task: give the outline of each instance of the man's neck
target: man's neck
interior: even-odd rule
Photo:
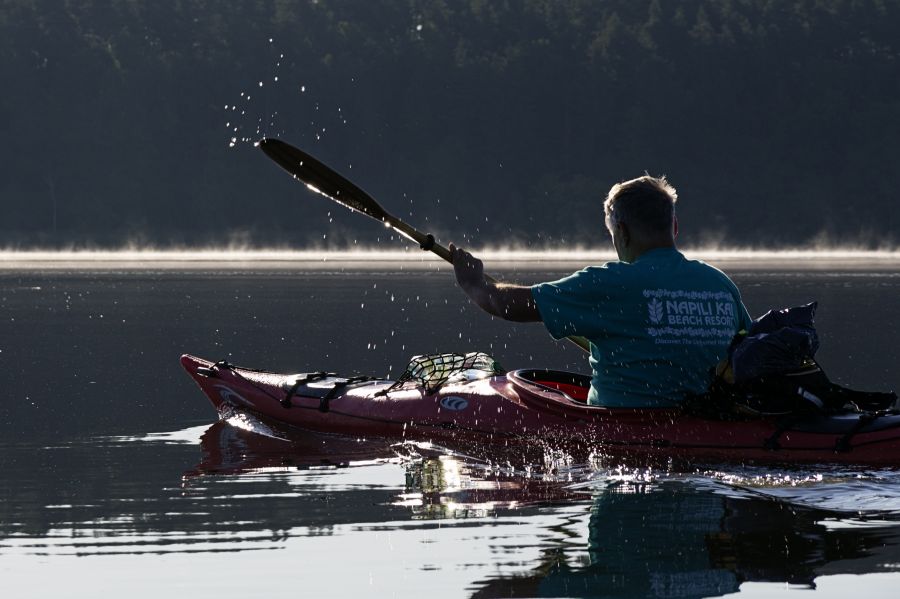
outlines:
[[[648,252],[657,249],[677,249],[674,239],[661,240],[648,241],[643,243],[636,243],[632,246],[626,249],[625,255],[620,257],[621,260],[630,263],[635,261]]]

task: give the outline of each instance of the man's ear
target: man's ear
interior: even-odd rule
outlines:
[[[677,216],[673,215],[673,238],[677,238],[679,229]]]
[[[622,243],[625,248],[630,244],[630,232],[626,224],[620,222],[615,224],[619,231],[619,235]]]

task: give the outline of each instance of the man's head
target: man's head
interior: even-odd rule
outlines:
[[[606,225],[612,236],[619,258],[628,262],[632,261],[645,251],[657,247],[674,246],[674,239],[677,234],[677,224],[674,207],[677,200],[677,192],[664,177],[657,178],[646,175],[635,179],[615,184],[610,190],[604,203]]]

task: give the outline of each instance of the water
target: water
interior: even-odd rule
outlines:
[[[183,352],[281,371],[326,370],[398,375],[410,355],[438,351],[488,351],[508,368],[535,365],[581,371],[587,367],[579,349],[552,340],[539,325],[516,325],[492,320],[465,301],[446,269],[430,263],[398,269],[385,264],[258,265],[252,262],[216,269],[205,263],[186,268],[142,264],[72,265],[66,269],[7,266],[0,273],[0,374],[4,383],[0,415],[0,582],[5,597],[75,597],[126,592],[135,597],[264,595],[271,596],[506,596],[705,597],[736,593],[752,597],[815,587],[817,596],[893,596],[900,574],[900,473],[882,470],[737,468],[711,464],[688,472],[621,468],[616,464],[574,464],[557,455],[530,469],[447,452],[438,447],[310,435],[287,439],[247,417],[221,421],[176,361]],[[900,264],[816,263],[814,268],[742,262],[728,265],[753,315],[772,307],[819,300],[820,360],[834,380],[854,387],[898,389],[895,306],[900,283]],[[500,277],[529,283],[569,272],[576,265],[507,265]]]

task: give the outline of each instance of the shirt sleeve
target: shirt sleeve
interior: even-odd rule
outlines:
[[[537,284],[531,287],[532,296],[541,315],[542,320],[551,336],[556,339],[577,335],[588,337],[596,336],[602,329],[602,311],[605,298],[601,296],[605,287],[604,280],[608,274],[606,267],[589,267],[559,280]]]
[[[742,297],[740,292],[736,285],[729,278],[727,279],[731,286],[734,299],[738,309],[737,332],[743,330],[748,332],[753,321],[747,309],[742,300]]]

